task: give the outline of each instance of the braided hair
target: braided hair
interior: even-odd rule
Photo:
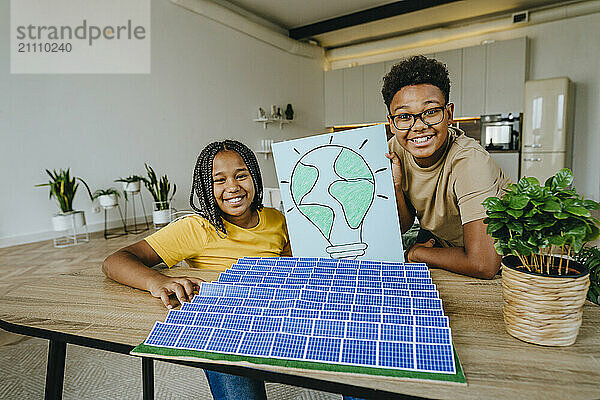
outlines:
[[[240,142],[232,140],[225,140],[211,143],[205,147],[199,155],[195,166],[190,197],[190,206],[195,211],[210,222],[216,229],[218,234],[220,232],[227,234],[222,218],[222,212],[215,201],[213,186],[213,162],[215,157],[219,152],[231,150],[239,154],[248,168],[249,172],[252,177],[255,190],[255,195],[250,206],[252,210],[260,211],[263,207],[262,203],[263,195],[263,184],[259,166],[255,155],[248,147]],[[194,205],[194,193],[199,201],[199,206]]]

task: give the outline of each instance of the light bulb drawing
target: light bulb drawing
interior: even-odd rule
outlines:
[[[346,146],[329,143],[312,149],[302,155],[293,168],[289,183],[290,193],[294,206],[320,233],[326,240],[328,244],[325,250],[331,258],[354,258],[364,255],[368,245],[363,239],[363,223],[375,198],[375,175],[364,158],[354,150]],[[366,144],[366,139],[360,147]]]

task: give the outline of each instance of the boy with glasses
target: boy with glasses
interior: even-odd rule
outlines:
[[[490,279],[498,272],[501,258],[496,252],[483,220],[487,216],[481,203],[488,197],[500,195],[509,180],[485,150],[474,140],[458,129],[451,127],[454,105],[449,102],[450,83],[446,67],[438,61],[421,56],[415,56],[398,63],[384,78],[382,94],[389,113],[388,119],[393,136],[388,143],[390,151],[386,156],[392,161],[392,165],[398,210],[402,233],[406,232],[413,224],[415,215],[419,220],[421,229],[417,238],[417,243],[406,251],[407,262],[426,262],[428,265],[475,277]]]

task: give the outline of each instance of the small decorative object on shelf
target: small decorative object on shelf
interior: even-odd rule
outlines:
[[[275,105],[271,105],[271,119],[277,119],[277,106]]]
[[[294,111],[291,104],[287,104],[287,106],[285,110],[285,116],[286,120],[293,120],[294,115]]]
[[[268,120],[265,110],[261,107],[259,107],[258,110],[258,120]]]

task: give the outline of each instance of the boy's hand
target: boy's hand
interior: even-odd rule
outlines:
[[[402,183],[402,174],[401,163],[396,153],[392,152],[388,153],[384,155],[389,159],[390,159],[392,167],[392,172],[394,185],[397,187],[401,187]]]
[[[418,260],[414,259],[415,255],[414,254],[416,249],[421,248],[430,248],[434,247],[435,241],[435,239],[431,239],[424,243],[416,243],[411,246],[406,252],[405,254],[405,258],[406,262],[419,262]]]
[[[172,305],[168,295],[175,294],[180,304],[190,301],[194,295],[194,293],[199,287],[203,280],[197,278],[187,277],[169,277],[164,275],[151,285],[149,290],[152,295],[153,296],[161,299],[166,308],[171,309],[177,304]]]

